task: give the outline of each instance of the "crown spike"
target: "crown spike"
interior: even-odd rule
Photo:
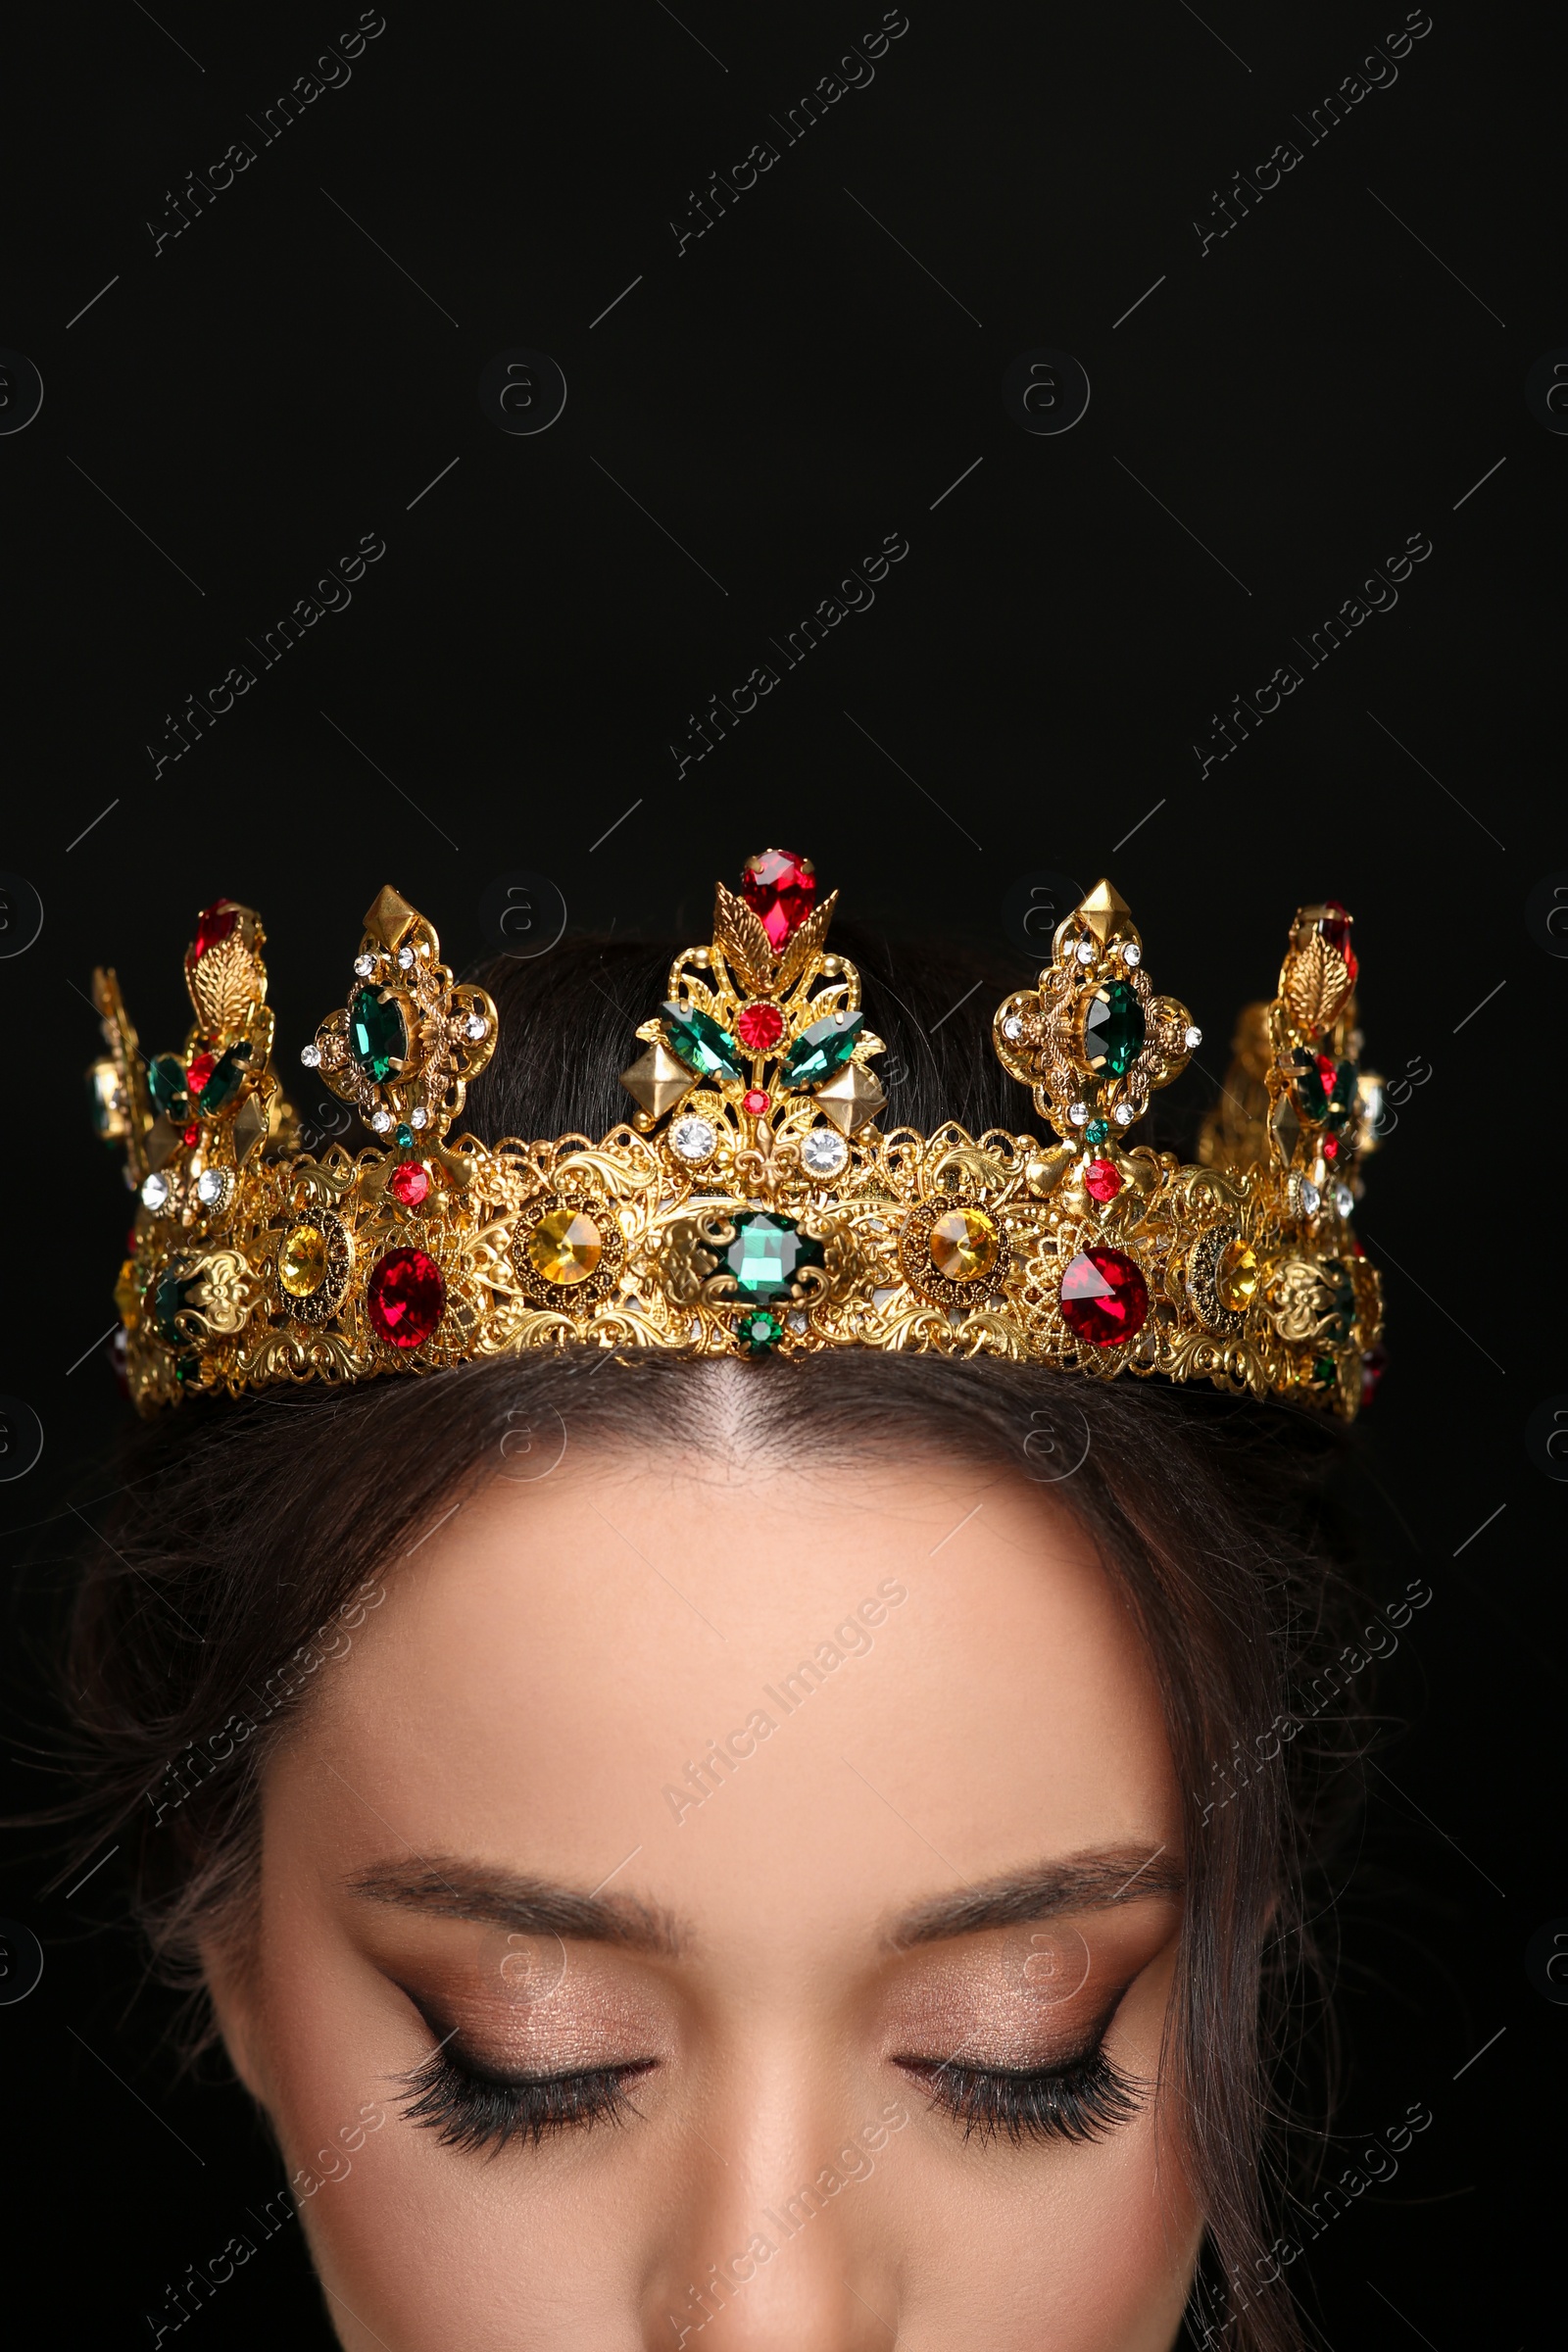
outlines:
[[[1102,879],[1080,903],[1075,912],[1076,919],[1102,949],[1125,926],[1131,926],[1130,908],[1106,879]]]

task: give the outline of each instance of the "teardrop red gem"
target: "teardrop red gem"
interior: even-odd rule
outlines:
[[[233,931],[239,910],[234,903],[221,900],[199,912],[192,950],[193,960],[198,960]]]
[[[775,956],[780,953],[793,933],[807,920],[816,900],[817,884],[812,861],[794,853],[769,849],[747,859],[741,878],[742,896],[760,921]]]

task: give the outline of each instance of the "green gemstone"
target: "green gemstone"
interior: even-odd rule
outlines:
[[[1317,1058],[1301,1050],[1298,1050],[1294,1057],[1292,1091],[1299,1111],[1312,1124],[1321,1124],[1327,1115],[1329,1104],[1328,1091]]]
[[[405,1122],[396,1127],[395,1140],[398,1146],[406,1149],[412,1147],[414,1136],[412,1127]]]
[[[407,1031],[402,1009],[395,999],[383,1002],[375,989],[368,986],[357,991],[349,1004],[347,1038],[350,1054],[364,1075],[376,1084],[382,1084],[403,1066],[409,1052]]]
[[[1340,1062],[1336,1072],[1333,1094],[1329,1102],[1327,1124],[1338,1132],[1349,1125],[1356,1114],[1359,1090],[1359,1072],[1352,1060]]]
[[[187,1335],[181,1332],[176,1321],[177,1314],[187,1303],[191,1293],[197,1286],[197,1277],[182,1277],[174,1271],[165,1273],[155,1286],[153,1294],[154,1315],[160,1335],[171,1347],[188,1345]]]
[[[156,1108],[177,1124],[185,1115],[187,1090],[184,1066],[176,1055],[170,1054],[157,1056],[148,1063],[148,1083],[150,1096]]]
[[[842,1068],[851,1058],[858,1039],[865,1023],[862,1011],[839,1013],[810,1024],[791,1046],[781,1066],[780,1083],[787,1087],[818,1084]]]
[[[233,1098],[241,1086],[252,1052],[250,1045],[242,1042],[227,1050],[218,1060],[198,1099],[198,1105],[205,1114],[224,1107]]]
[[[733,1037],[710,1016],[694,1006],[684,1006],[673,1001],[665,1003],[662,1008],[668,1043],[679,1058],[698,1074],[739,1083],[743,1075],[740,1065],[741,1050]]]
[[[1339,1131],[1347,1127],[1355,1116],[1359,1088],[1359,1073],[1354,1061],[1345,1060],[1336,1065],[1327,1054],[1312,1054],[1298,1049],[1292,1059],[1291,1087],[1298,1110],[1310,1123]]]
[[[1332,1317],[1326,1335],[1338,1345],[1348,1341],[1355,1319],[1356,1307],[1353,1280],[1348,1260],[1334,1260],[1326,1263],[1322,1270],[1330,1289]]]
[[[767,1304],[789,1296],[794,1278],[800,1267],[823,1264],[823,1245],[801,1234],[793,1220],[770,1212],[751,1211],[733,1216],[737,1240],[719,1251],[719,1267],[732,1275],[744,1301]]]
[[[1143,1049],[1146,1037],[1145,1011],[1132,985],[1123,980],[1112,980],[1098,989],[1085,1009],[1083,1035],[1085,1059],[1092,1070],[1125,1077]]]
[[[739,1336],[753,1355],[761,1355],[771,1351],[783,1339],[784,1327],[780,1319],[768,1310],[760,1308],[744,1315],[738,1325]]]
[[[1313,1379],[1316,1384],[1324,1386],[1331,1386],[1338,1383],[1338,1367],[1336,1359],[1331,1356],[1324,1356],[1316,1359],[1313,1369]]]
[[[1102,1145],[1108,1138],[1110,1130],[1106,1121],[1097,1118],[1089,1122],[1084,1129],[1085,1141],[1094,1146]]]

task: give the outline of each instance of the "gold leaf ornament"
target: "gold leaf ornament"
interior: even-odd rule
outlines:
[[[1342,956],[1314,931],[1300,947],[1293,949],[1286,958],[1281,977],[1281,992],[1294,1024],[1302,1035],[1314,1041],[1332,1025],[1350,995],[1350,975]]]

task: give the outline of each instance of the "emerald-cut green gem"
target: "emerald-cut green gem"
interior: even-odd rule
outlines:
[[[1331,1056],[1297,1050],[1291,1075],[1292,1090],[1299,1111],[1310,1123],[1340,1130],[1346,1127],[1354,1115],[1359,1084],[1358,1071],[1353,1061],[1346,1060],[1336,1065]]]
[[[768,1211],[748,1211],[733,1216],[736,1240],[718,1252],[720,1268],[732,1275],[743,1300],[765,1305],[790,1296],[795,1275],[803,1266],[823,1264],[822,1244],[800,1234],[794,1220]]]
[[[171,1053],[154,1057],[148,1064],[149,1093],[156,1108],[177,1124],[185,1115],[187,1090],[185,1069],[179,1058]]]
[[[759,1308],[749,1312],[740,1319],[737,1327],[740,1338],[754,1356],[770,1352],[784,1338],[784,1327],[780,1319],[768,1309]]]
[[[199,1108],[205,1113],[211,1113],[225,1106],[233,1098],[241,1086],[252,1052],[250,1044],[243,1042],[230,1048],[218,1059],[198,1098]]]
[[[1348,1261],[1333,1260],[1325,1263],[1322,1270],[1330,1291],[1331,1316],[1327,1336],[1338,1345],[1348,1341],[1355,1319],[1356,1306],[1353,1281]]]
[[[845,1066],[852,1057],[856,1043],[865,1023],[862,1011],[837,1013],[810,1024],[791,1046],[781,1066],[780,1083],[786,1087],[817,1085]]]
[[[1086,1142],[1097,1147],[1103,1144],[1108,1138],[1110,1132],[1108,1124],[1104,1120],[1097,1118],[1088,1122],[1084,1130]]]
[[[1328,1124],[1332,1129],[1342,1130],[1350,1123],[1356,1112],[1359,1091],[1359,1073],[1355,1064],[1348,1060],[1340,1063],[1336,1071],[1332,1094],[1328,1106]]]
[[[1120,979],[1104,983],[1090,1000],[1084,1013],[1083,1036],[1085,1059],[1091,1069],[1117,1077],[1125,1076],[1142,1051],[1146,1040],[1145,1011],[1132,985]]]
[[[188,1302],[190,1295],[197,1287],[198,1277],[183,1277],[172,1270],[164,1274],[154,1287],[153,1296],[154,1316],[161,1337],[172,1348],[188,1344],[187,1335],[180,1331],[176,1321],[177,1314]]]
[[[377,1085],[382,1084],[403,1066],[409,1051],[407,1030],[401,1006],[395,999],[383,1001],[375,989],[368,986],[355,992],[348,1008],[347,1042],[351,1056],[363,1074]]]
[[[695,1006],[672,1001],[663,1004],[662,1011],[668,1043],[677,1056],[698,1074],[738,1083],[742,1081],[741,1051],[736,1041],[720,1024]]]

